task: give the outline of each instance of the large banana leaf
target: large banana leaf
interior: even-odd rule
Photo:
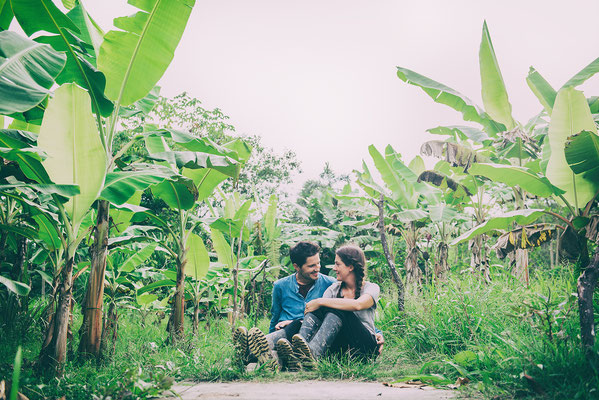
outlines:
[[[168,179],[175,179],[179,176],[169,168],[158,165],[146,164],[137,164],[124,171],[109,172],[106,177],[101,197],[109,201],[114,204],[120,205],[128,201],[135,192],[144,190],[151,186],[158,184]]]
[[[33,216],[33,220],[34,219],[38,226],[38,237],[45,243],[49,250],[55,250],[61,247],[61,241],[58,234],[58,228],[55,222],[50,219],[47,215],[42,214],[38,214]]]
[[[181,179],[178,181],[165,181],[151,188],[152,193],[157,197],[161,199],[170,207],[175,210],[187,210],[192,208],[197,200],[198,194],[195,184],[190,179]]]
[[[44,31],[56,34],[56,36],[47,36],[36,38],[37,41],[51,44],[57,51],[65,51],[67,55],[67,63],[63,71],[56,80],[60,84],[74,82],[87,89],[91,98],[93,110],[104,116],[109,116],[113,108],[112,104],[104,95],[105,78],[86,58],[87,54],[84,49],[87,45],[74,35],[81,34],[79,29],[68,16],[64,14],[49,0],[10,0],[16,17],[24,31],[29,35],[39,31]]]
[[[597,58],[594,60],[563,85],[562,88],[569,87],[567,86],[575,87],[580,85],[598,72],[599,72],[599,58]]]
[[[213,243],[214,249],[217,253],[218,261],[222,264],[230,268],[234,268],[236,257],[232,253],[231,247],[225,238],[221,231],[211,228],[211,238]]]
[[[539,209],[525,209],[508,212],[501,216],[491,218],[485,222],[479,225],[474,227],[457,238],[450,245],[455,245],[464,241],[469,240],[479,235],[492,231],[501,230],[506,231],[510,229],[513,223],[516,223],[520,225],[529,225],[545,214],[545,210]]]
[[[204,278],[208,271],[210,264],[210,258],[207,250],[201,237],[191,232],[187,240],[186,246],[188,250],[187,257],[187,264],[185,270],[185,274],[198,281]]]
[[[110,216],[112,220],[113,224],[112,224],[119,234],[125,230],[130,224],[131,219],[136,211],[128,209],[139,205],[141,201],[142,192],[138,191],[131,196],[124,205],[126,207],[118,208],[113,205],[110,209]],[[146,211],[144,210],[138,210],[141,211]]]
[[[563,194],[563,191],[551,184],[546,177],[540,177],[530,171],[526,168],[511,165],[484,163],[474,163],[470,169],[470,174],[483,176],[495,182],[501,182],[513,188],[517,186],[529,193],[541,197],[549,197],[556,195]]]
[[[435,102],[447,105],[457,111],[462,113],[464,120],[476,122],[483,126],[485,130],[489,135],[494,136],[499,132],[505,131],[505,126],[497,122],[492,119],[469,99],[460,93],[451,88],[408,69],[397,66],[398,71],[397,74],[399,78],[405,82],[422,88]]]
[[[379,172],[384,182],[391,192],[393,197],[396,201],[401,200],[408,200],[408,194],[406,190],[406,184],[402,180],[402,179],[389,163],[376,148],[374,145],[369,145],[369,152],[374,162],[375,166]]]
[[[49,94],[49,90],[65,64],[66,56],[53,50],[51,46],[37,43],[14,32],[4,30],[0,35],[0,114],[10,114],[18,112],[24,112],[39,104]]]
[[[4,31],[9,29],[11,23],[14,17],[9,0],[0,0],[0,31]]]
[[[89,210],[93,202],[98,198],[104,182],[107,164],[106,154],[100,140],[92,112],[90,99],[86,92],[74,84],[65,84],[57,89],[47,108],[38,139],[38,146],[47,153],[48,157],[43,164],[53,182],[61,184],[74,184],[79,186],[80,193],[72,198],[65,206],[74,226],[78,225]]]
[[[94,50],[93,60],[95,61],[99,52],[99,49],[103,40],[104,32],[86,11],[81,2],[77,1],[75,5],[67,14],[67,15],[80,31],[80,37],[84,42],[92,45]]]
[[[194,169],[183,168],[182,174],[188,178],[192,179],[198,190],[198,201],[202,201],[210,196],[218,185],[229,177],[228,176],[212,168]]]
[[[514,129],[515,125],[512,115],[512,108],[509,100],[503,79],[496,57],[487,26],[486,20],[483,25],[483,29],[482,38],[479,51],[479,56],[482,98],[485,109],[492,119],[505,125],[508,130]]]
[[[0,284],[4,285],[7,289],[20,296],[24,296],[28,294],[30,290],[29,286],[21,282],[15,281],[6,277],[0,275]]]
[[[551,115],[557,94],[555,90],[533,67],[530,67],[528,75],[526,79],[528,85],[537,98],[543,106],[546,111],[548,115]]]
[[[599,136],[589,131],[584,131],[569,138],[564,151],[567,162],[575,174],[582,174],[583,178],[593,182],[597,187],[599,184]]]
[[[555,103],[549,127],[548,136],[551,153],[547,166],[546,175],[552,184],[565,191],[564,198],[577,208],[583,208],[593,197],[595,193],[595,186],[580,175],[575,175],[566,160],[564,148],[567,138],[584,130],[597,134],[597,130],[586,100],[582,92],[578,91],[571,87],[567,87],[559,90]]]
[[[126,272],[130,272],[134,270],[140,265],[144,263],[153,253],[158,243],[149,243],[137,251],[123,262],[119,267],[119,271]]]
[[[131,16],[116,18],[113,25],[122,31],[109,31],[105,36],[99,52],[98,67],[107,77],[106,93],[109,98],[124,106],[129,105],[146,96],[164,74],[174,55],[174,51],[177,46],[185,28],[195,0],[128,0],[130,4],[142,10]]]

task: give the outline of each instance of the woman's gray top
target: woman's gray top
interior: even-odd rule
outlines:
[[[358,311],[354,311],[354,313],[360,320],[365,327],[374,335],[375,331],[374,322],[376,305],[380,294],[380,289],[377,284],[369,282],[364,282],[360,293],[361,295],[368,294],[373,298],[374,304],[369,308]],[[341,282],[337,281],[327,288],[323,295],[323,298],[335,298],[340,297]]]

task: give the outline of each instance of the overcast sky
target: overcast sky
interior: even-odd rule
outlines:
[[[597,21],[599,2],[541,0],[465,1],[317,0],[292,1],[278,0],[198,0],[172,63],[160,83],[163,95],[173,96],[184,91],[201,100],[206,108],[218,107],[229,116],[238,133],[261,135],[264,144],[281,152],[285,149],[295,150],[305,173],[295,179],[298,188],[306,179],[316,177],[327,161],[336,172],[347,173],[360,168],[362,159],[370,160],[368,145],[374,144],[382,150],[389,143],[408,160],[417,154],[422,142],[431,138],[424,130],[440,125],[461,124],[461,115],[445,106],[436,104],[420,89],[402,82],[396,77],[396,66],[406,67],[454,88],[482,106],[478,65],[478,53],[483,23],[486,19],[516,119],[523,123],[542,108],[524,82],[529,68],[533,66],[556,88],[597,57]],[[90,13],[106,31],[112,27],[112,18],[136,12],[122,0],[89,0],[84,3]],[[599,94],[598,77],[581,86],[587,96]]]

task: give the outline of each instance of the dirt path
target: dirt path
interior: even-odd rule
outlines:
[[[256,382],[201,383],[176,384],[173,389],[177,392],[182,400],[214,400],[237,399],[262,400],[345,400],[351,399],[362,400],[394,399],[403,400],[431,400],[450,399],[455,397],[455,392],[425,387],[421,389],[413,388],[396,388],[384,386],[382,383],[368,382],[333,381],[304,381],[300,382],[272,382],[268,383]]]

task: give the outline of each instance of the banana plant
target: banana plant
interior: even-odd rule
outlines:
[[[150,213],[141,213],[138,218],[147,218],[155,225],[160,227],[170,239],[170,246],[164,246],[175,261],[177,270],[175,299],[173,303],[172,322],[169,326],[171,337],[174,341],[184,334],[185,281],[185,272],[189,259],[190,240],[196,240],[193,231],[204,222],[195,216],[194,212],[199,203],[208,199],[217,186],[228,177],[238,177],[241,166],[249,157],[251,150],[243,141],[235,140],[222,146],[216,144],[207,139],[198,138],[188,133],[173,130],[149,131],[145,137],[145,142],[150,158],[163,167],[168,168],[178,176],[177,181],[167,181],[151,186],[152,195],[161,199],[178,214],[178,221],[172,223]],[[178,148],[172,151],[165,138],[173,141]]]
[[[54,158],[61,156],[59,151],[52,153],[52,143],[61,143],[62,128],[57,120],[73,121],[77,138],[82,137],[79,131],[87,131],[86,137],[96,136],[95,140],[80,142],[80,146],[65,148],[81,154],[66,155],[66,159],[74,159],[86,152],[92,155],[85,181],[88,186],[95,185],[92,191],[83,190],[75,202],[77,204],[71,228],[76,228],[78,218],[89,210],[91,203],[103,195],[98,204],[98,219],[95,231],[95,243],[92,249],[92,266],[84,308],[85,312],[80,345],[80,353],[98,355],[100,347],[103,288],[107,249],[109,204],[114,198],[109,196],[115,191],[106,194],[104,189],[111,186],[133,186],[133,190],[125,190],[120,196],[162,181],[166,178],[150,170],[130,176],[124,172],[114,179],[116,161],[126,150],[130,143],[114,155],[113,141],[118,125],[120,109],[141,99],[151,91],[170,63],[194,4],[194,0],[155,0],[148,2],[131,1],[132,5],[141,9],[135,16],[115,19],[117,30],[104,33],[87,13],[81,2],[73,2],[74,8],[66,15],[49,0],[11,0],[11,8],[20,26],[28,36],[37,35],[36,42],[47,44],[67,58],[65,65],[55,81],[61,85],[44,111],[39,145]],[[64,93],[60,103],[56,100],[59,92],[71,91],[70,96],[80,104],[85,94],[89,105],[84,105],[84,119],[68,109],[69,101]],[[65,362],[63,356],[46,358],[56,360],[53,364]],[[50,35],[43,36],[37,33],[46,31]],[[128,200],[119,198],[117,205]],[[23,119],[32,120],[24,112]],[[58,351],[62,352],[65,347],[61,345]]]

